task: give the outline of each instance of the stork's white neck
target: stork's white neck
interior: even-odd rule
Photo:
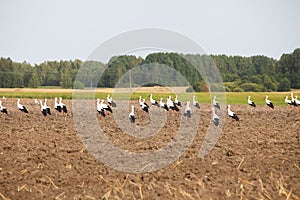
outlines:
[[[215,110],[212,106],[212,112],[214,116],[215,114]]]

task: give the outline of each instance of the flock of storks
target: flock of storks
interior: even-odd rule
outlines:
[[[149,100],[152,106],[156,106],[166,111],[175,112],[180,111],[179,107],[182,107],[183,105],[178,99],[176,94],[173,102],[170,94],[164,103],[163,98],[158,101],[154,100],[152,94],[150,94],[150,98]],[[98,112],[100,116],[105,117],[109,111],[111,113],[113,112],[112,108],[117,107],[117,104],[113,101],[111,96],[107,94],[107,103],[105,103],[104,99],[97,99],[96,103],[96,107]],[[43,116],[51,115],[51,108],[47,104],[47,99],[44,100],[44,102],[40,100],[34,99],[34,104],[40,105],[40,110]],[[67,107],[62,101],[62,97],[59,98],[59,103],[57,97],[55,97],[54,102],[54,109],[56,110],[56,114],[59,113],[67,113]],[[215,111],[215,108],[220,109],[220,105],[215,96],[213,97],[212,116],[212,121],[218,128],[219,124],[219,118]],[[149,113],[150,108],[145,99],[140,96],[138,101],[142,112],[142,116],[144,116],[144,113]],[[300,108],[300,102],[295,95],[295,99],[292,92],[291,93],[291,99],[288,99],[288,96],[286,96],[285,101],[286,104]],[[192,110],[190,105],[190,101],[185,102],[185,107],[183,115],[187,120],[191,118],[192,114]],[[228,116],[234,120],[239,121],[237,114],[232,111],[230,105],[227,106]],[[128,116],[131,123],[135,123],[136,116],[135,113],[135,108],[132,104],[131,111]],[[17,106],[20,111],[24,113],[29,113],[26,107],[20,103],[20,99],[17,99]],[[200,106],[194,95],[192,99],[192,104],[195,109],[200,109]],[[2,101],[0,101],[0,112],[8,115],[8,111],[6,107],[2,105]],[[270,109],[274,109],[274,104],[268,99],[267,95],[265,99],[266,104]],[[252,101],[248,95],[248,104],[252,107],[256,107],[256,104]],[[2,100],[6,101],[5,96]]]
[[[47,104],[47,99],[44,99],[44,102],[41,100],[34,99],[34,104],[36,105],[40,105],[40,110],[43,116],[51,115],[51,109]],[[57,97],[55,97],[54,102],[54,109],[59,113],[66,113],[68,112],[67,107],[62,101],[62,97],[59,98],[59,103]],[[18,97],[17,102],[17,106],[18,110],[24,113],[29,113],[29,112],[26,106],[23,105],[19,102],[21,101]],[[8,111],[6,107],[2,105],[2,101],[0,99],[0,112],[6,114],[8,114]],[[4,102],[6,101],[6,97],[3,96],[3,100]]]

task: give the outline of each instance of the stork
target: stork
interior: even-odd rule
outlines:
[[[213,106],[219,109],[220,109],[220,106],[218,101],[216,101],[216,96],[214,96],[213,99]]]
[[[101,116],[105,117],[106,116],[103,108],[100,103],[100,99],[98,97],[97,99],[97,110],[100,115]]]
[[[150,94],[150,103],[155,106],[159,107],[159,105],[157,101],[153,99],[152,94]]]
[[[288,106],[287,109],[290,105],[294,105],[294,101],[293,103],[292,101],[288,99],[288,96],[285,97],[285,102]]]
[[[144,112],[149,113],[149,107],[147,103],[146,104],[145,99],[143,99],[140,104],[142,109],[142,118],[144,116]]]
[[[228,113],[229,117],[230,117],[236,121],[239,121],[239,119],[237,115],[232,111],[231,111],[230,107],[231,109],[230,105],[227,106],[228,110]]]
[[[297,96],[295,96],[295,105],[298,106],[300,112],[300,101],[299,101]]]
[[[66,105],[63,103],[62,102],[62,97],[60,97],[59,100],[59,104],[58,104],[61,108],[64,113],[67,113],[68,112],[67,109]]]
[[[68,111],[67,108],[67,107],[62,101],[62,97],[59,98],[59,102],[60,103],[56,104],[57,102],[57,98],[55,98],[55,104],[56,108],[55,109],[59,112],[63,112],[63,115],[65,115],[65,119],[66,121]],[[56,116],[57,118],[57,114],[56,112]]]
[[[20,111],[25,113],[29,113],[27,109],[24,105],[20,104],[20,99],[18,99],[17,102],[17,106]]]
[[[256,105],[251,99],[250,100],[251,96],[248,96],[248,105],[250,105],[252,107],[256,107]]]
[[[143,117],[143,112],[147,112],[148,114],[149,110],[149,107],[147,103],[146,103],[144,98],[143,100],[141,96],[139,96],[139,104],[142,110],[142,115]]]
[[[271,109],[274,109],[274,105],[273,104],[268,98],[268,96],[266,96],[265,101],[266,101],[266,105]]]
[[[200,106],[198,102],[195,98],[195,96],[193,96],[193,104],[195,107],[200,109]]]
[[[61,113],[62,109],[60,105],[59,105],[57,101],[57,97],[55,97],[54,100],[54,108],[56,111],[56,118],[57,120],[57,116],[58,112]]]
[[[212,109],[212,121],[216,127],[219,127],[219,117],[216,115],[214,107],[210,108]]]
[[[2,101],[0,99],[0,112],[7,114],[8,114],[7,109],[7,108],[2,105]]]
[[[180,101],[179,102],[178,97],[179,96],[175,95],[174,103],[179,106],[182,107],[182,105]]]
[[[171,98],[170,94],[169,97],[167,99],[167,105],[169,109],[170,110],[174,110],[172,111],[176,110],[174,111],[179,111],[179,109],[176,105],[171,99]]]
[[[251,114],[252,112],[252,107],[256,107],[256,104],[254,103],[255,102],[250,99],[252,97],[248,96],[248,104],[251,108]]]
[[[131,123],[134,123],[135,121],[134,106],[132,105],[131,107],[132,109],[130,113],[129,114],[129,119]]]
[[[296,102],[292,92],[291,93],[291,102],[292,104],[290,105],[297,106],[298,106]]]
[[[104,103],[104,99],[102,99],[100,104],[103,109],[112,113],[113,113],[113,112],[110,106]]]
[[[49,106],[47,106],[47,100],[45,97],[44,104],[45,108],[46,108],[48,116],[49,115],[51,115],[51,110]]]
[[[39,105],[39,101],[35,98],[34,101],[34,105]]]
[[[141,108],[143,104],[142,100],[142,97],[140,95],[139,97],[139,104]]]
[[[112,98],[108,93],[107,97],[107,101],[109,105],[109,106],[113,107],[117,107],[116,103],[112,100]]]
[[[167,105],[163,102],[163,98],[160,98],[160,102],[159,103],[160,107],[164,109],[165,111],[169,111],[169,109]]]
[[[187,101],[185,110],[184,111],[184,118],[185,116],[187,120],[191,118],[192,111],[190,107],[190,101]]]
[[[295,96],[295,104],[298,106],[300,106],[300,101],[299,101],[297,96]]]
[[[148,113],[149,111],[148,112],[149,106],[145,101],[145,99],[143,99],[142,102],[142,109],[144,106],[145,110],[144,108],[143,110]]]
[[[46,108],[45,104],[43,104],[41,100],[39,100],[39,104],[41,107],[41,113],[44,114],[42,115],[46,117],[48,113],[47,110],[47,106]]]

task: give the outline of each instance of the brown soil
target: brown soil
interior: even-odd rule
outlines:
[[[265,107],[257,107],[251,114],[246,105],[233,105],[232,109],[240,118],[240,122],[232,122],[227,118],[223,131],[214,149],[203,159],[198,158],[199,150],[210,122],[211,112],[208,105],[202,105],[200,125],[195,139],[184,155],[168,167],[152,172],[140,174],[132,174],[115,170],[96,160],[86,149],[76,133],[71,111],[71,101],[65,101],[70,112],[65,121],[64,116],[58,115],[56,120],[54,109],[52,115],[46,118],[42,117],[38,106],[32,104],[32,100],[23,98],[21,103],[27,106],[30,115],[25,115],[16,109],[16,99],[7,99],[3,104],[8,108],[9,116],[0,113],[0,199],[128,199],[300,199],[300,112],[295,109],[286,109],[286,107],[278,107],[272,112],[266,114]],[[168,120],[155,143],[139,143],[142,139],[132,139],[132,137],[123,137],[121,130],[117,128],[110,115],[98,122],[105,131],[109,139],[114,140],[115,144],[133,151],[149,151],[159,149],[175,135],[173,129],[178,122],[178,113],[173,120]],[[147,116],[143,118],[139,116],[137,123],[147,123]],[[152,108],[149,112],[156,112]],[[53,103],[49,100],[49,106]]]

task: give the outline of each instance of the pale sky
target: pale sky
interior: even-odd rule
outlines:
[[[85,0],[81,1],[69,0],[0,0],[0,57],[9,57],[18,62],[26,61],[32,63],[40,63],[46,60],[63,60],[78,59],[85,60],[93,50],[107,40],[121,33],[137,29],[151,27],[171,30],[187,36],[203,48],[206,53],[249,56],[254,55],[264,55],[279,59],[282,53],[289,53],[300,46],[300,1],[296,0],[214,0],[199,1],[195,0],[187,1],[165,0],[134,0],[122,1]]]

